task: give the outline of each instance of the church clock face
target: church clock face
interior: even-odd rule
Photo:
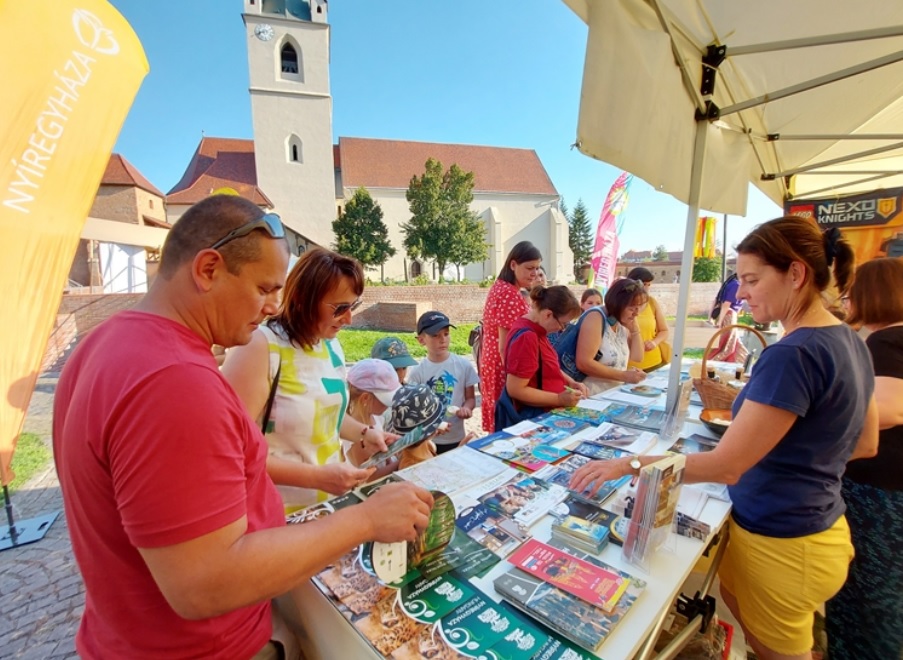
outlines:
[[[262,41],[270,41],[274,37],[275,33],[273,27],[268,24],[260,24],[255,27],[254,33],[256,37]]]

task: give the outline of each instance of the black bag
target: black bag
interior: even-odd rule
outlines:
[[[546,412],[546,408],[516,403],[507,392],[507,388],[503,386],[501,393],[495,407],[494,416],[495,430],[498,431]],[[506,364],[507,360],[508,349],[517,337],[524,333],[530,331],[526,328],[521,328],[511,336],[506,346]],[[542,355],[540,350],[539,357],[539,367],[537,373],[537,388],[542,390]]]

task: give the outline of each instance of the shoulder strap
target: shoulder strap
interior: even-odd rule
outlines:
[[[267,431],[267,426],[270,416],[281,371],[281,358],[280,360],[273,381],[271,385],[261,424],[261,430],[264,435]]]

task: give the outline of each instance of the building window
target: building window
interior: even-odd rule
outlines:
[[[298,62],[298,57],[296,49],[290,43],[286,43],[282,46],[281,53],[281,70],[283,74],[294,75],[298,75],[299,71]]]
[[[287,148],[287,161],[294,163],[303,163],[303,144],[301,140],[298,136],[293,134],[288,139],[286,144]]]

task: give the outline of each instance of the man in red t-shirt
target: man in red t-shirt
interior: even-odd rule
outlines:
[[[81,657],[175,658],[180,657],[249,658],[268,649],[271,632],[270,599],[289,590],[363,541],[409,541],[426,525],[432,500],[428,492],[408,484],[385,487],[365,502],[304,525],[285,527],[281,500],[266,472],[267,445],[232,389],[219,373],[210,345],[232,346],[247,343],[258,324],[276,310],[277,296],[284,283],[289,255],[279,219],[240,197],[219,195],[206,199],[188,210],[168,234],[158,275],[148,293],[133,310],[116,315],[83,339],[61,374],[54,405],[54,451],[74,553],[86,585],[86,606],[75,644]]]

